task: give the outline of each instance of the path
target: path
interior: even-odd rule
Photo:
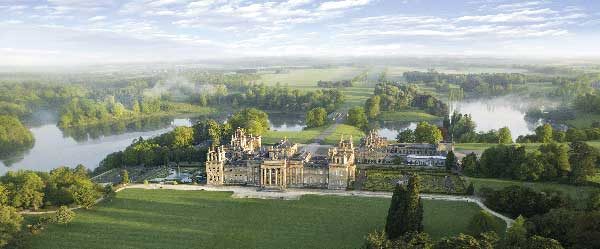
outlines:
[[[303,149],[305,149],[303,150],[309,152],[314,155],[315,155],[318,148],[322,146],[321,143],[329,136],[334,133],[337,128],[338,125],[342,123],[345,119],[345,113],[338,113],[338,115],[334,114],[335,118],[335,122],[317,136],[315,138],[313,142],[313,143],[305,145]]]

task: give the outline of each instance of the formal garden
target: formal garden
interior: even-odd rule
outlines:
[[[411,174],[417,174],[421,177],[422,187],[422,192],[425,193],[448,194],[466,194],[466,188],[465,181],[459,176],[443,170],[431,169],[392,168],[374,168],[372,169],[362,169],[366,177],[362,185],[362,190],[375,191],[393,191],[395,186],[399,182],[405,182]]]

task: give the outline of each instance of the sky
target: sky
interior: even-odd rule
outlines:
[[[283,56],[334,57],[359,56],[462,56],[523,58],[600,57],[600,0],[549,0],[529,1],[493,0],[238,0],[0,0],[0,65],[53,65],[219,59],[226,58]]]

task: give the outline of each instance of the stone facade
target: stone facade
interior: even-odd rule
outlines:
[[[376,131],[372,131],[362,139],[356,153],[356,159],[357,163],[366,164],[394,164],[399,162],[413,166],[444,166],[445,157],[448,151],[453,150],[452,144],[440,143],[436,145],[421,143],[395,143],[391,144],[377,134]]]
[[[346,189],[349,183],[355,180],[355,154],[352,139],[346,140],[341,139],[337,147],[331,148],[326,155],[313,155],[308,152],[299,152],[298,145],[285,138],[273,146],[263,147],[261,143],[261,137],[248,134],[242,129],[238,128],[232,136],[230,146],[221,146],[210,149],[207,154],[206,170],[207,176],[207,184],[214,185],[241,185],[256,186],[265,189],[308,188]]]

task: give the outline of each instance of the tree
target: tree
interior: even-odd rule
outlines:
[[[369,233],[366,237],[365,246],[363,246],[367,249],[383,249],[392,248],[392,243],[389,239],[388,241],[385,231],[376,231]]]
[[[476,235],[487,232],[496,231],[500,230],[500,225],[496,219],[488,212],[482,210],[472,218],[469,224],[468,228],[470,235]]]
[[[480,173],[478,172],[480,171],[479,166],[479,162],[475,153],[471,152],[461,160],[461,162],[462,170],[465,175],[471,176],[475,176]]]
[[[66,206],[60,206],[60,207],[56,212],[54,218],[53,216],[53,221],[56,223],[61,224],[65,224],[70,223],[73,219],[75,215],[75,213],[70,209]]]
[[[2,184],[0,184],[0,205],[8,205],[9,203],[9,199],[10,195],[9,191],[6,186],[5,186]]]
[[[414,143],[416,140],[414,131],[410,129],[406,129],[398,133],[396,139],[398,143]]]
[[[407,233],[408,232],[419,232],[423,231],[423,226],[422,222],[423,214],[423,209],[421,200],[419,196],[420,188],[420,178],[418,175],[410,176],[407,186],[399,184],[395,188],[387,217],[385,229],[387,235],[390,240],[394,240]]]
[[[571,171],[571,167],[569,161],[569,154],[568,156],[569,147],[565,145],[552,142],[553,143],[544,144],[539,147],[539,151],[543,154],[544,161],[546,166],[543,175],[544,178],[550,180],[559,177],[566,176]]]
[[[462,234],[462,233],[455,237],[446,238],[442,238],[439,242],[434,245],[433,249],[494,249],[495,242],[497,241],[497,236],[493,232],[490,234],[483,234],[476,237],[470,235]]]
[[[498,136],[499,140],[498,143],[501,144],[509,144],[513,143],[513,142],[510,129],[507,127],[503,127],[498,130]]]
[[[473,183],[471,182],[468,186],[466,190],[466,194],[469,195],[474,195],[475,191]]]
[[[381,98],[379,95],[375,95],[366,100],[365,107],[366,114],[369,119],[373,119],[377,117],[380,113],[380,106]]]
[[[570,153],[569,162],[571,166],[571,171],[569,174],[569,179],[571,183],[576,184],[582,184],[586,182],[588,177],[594,175],[596,172],[596,166],[598,158],[598,151],[593,147],[584,142],[577,141],[570,144]]]
[[[86,209],[88,209],[92,207],[96,202],[99,196],[99,194],[96,190],[95,186],[91,182],[88,182],[80,184],[78,186],[74,187],[73,194],[74,202],[78,205]]]
[[[348,113],[347,123],[360,129],[363,130],[367,127],[368,121],[363,107],[354,107],[349,110]]]
[[[535,235],[528,239],[529,240],[526,247],[523,248],[532,249],[563,249],[564,247],[556,240],[539,236]]]
[[[11,116],[0,115],[0,158],[6,157],[12,155],[17,152],[23,150],[28,149],[33,146],[34,140],[33,134],[15,117]]]
[[[141,108],[138,100],[134,100],[133,102],[132,109],[133,114],[137,115],[141,113]]]
[[[31,208],[35,210],[41,206],[43,202],[44,192],[43,194],[44,183],[40,177],[36,173],[28,171],[16,171],[18,172],[9,171],[3,178],[2,180],[7,188],[9,193],[9,198],[11,206],[18,208]]]
[[[526,248],[525,246],[527,242],[527,230],[525,226],[525,219],[520,214],[515,220],[511,227],[507,229],[507,231],[504,239],[502,242],[502,248]]]
[[[0,247],[4,247],[14,236],[16,234],[21,230],[21,224],[24,218],[19,214],[15,208],[7,206],[0,205]]]
[[[130,181],[128,173],[128,171],[124,169],[124,170],[121,171],[121,184],[128,184]]]
[[[437,144],[438,143],[443,139],[441,131],[434,125],[432,125],[427,122],[420,122],[417,126],[415,130],[415,138],[416,142],[421,143]]]
[[[246,108],[234,114],[228,121],[228,122],[234,130],[239,127],[244,129],[248,132],[255,135],[261,135],[265,133],[269,128],[268,115],[264,112],[254,108]]]
[[[326,109],[321,107],[311,109],[307,114],[306,117],[306,124],[308,128],[320,127],[325,125],[327,121],[327,113]]]
[[[545,124],[541,126],[540,126],[535,129],[536,136],[539,142],[544,143],[549,143],[553,141],[553,129],[551,125],[549,124]]]
[[[186,147],[192,145],[192,143],[194,139],[194,131],[192,127],[187,127],[179,126],[181,127],[176,127],[171,133],[172,137],[172,141],[171,145],[176,148],[181,148]]]
[[[453,151],[449,151],[446,157],[445,164],[446,171],[447,170],[451,170],[455,168],[456,168],[457,164],[457,159]]]

